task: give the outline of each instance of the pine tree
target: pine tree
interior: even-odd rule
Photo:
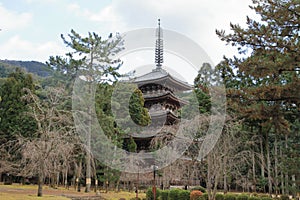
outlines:
[[[247,17],[247,28],[243,28],[239,25],[230,24],[233,33],[227,34],[223,31],[216,31],[217,35],[224,41],[238,48],[239,53],[249,55],[243,58],[228,59],[228,63],[233,69],[237,69],[237,80],[241,81],[240,86],[236,90],[231,90],[229,96],[236,101],[236,109],[243,118],[250,122],[255,123],[257,127],[261,127],[259,133],[264,134],[267,163],[269,192],[271,193],[273,186],[271,174],[271,158],[269,144],[269,135],[271,132],[277,135],[282,134],[289,134],[291,123],[287,113],[293,113],[292,115],[299,116],[300,96],[299,98],[300,84],[300,70],[299,65],[300,59],[299,52],[300,42],[299,40],[300,8],[298,0],[287,0],[283,1],[275,0],[253,0],[254,5],[250,6],[261,18],[260,22]],[[275,147],[274,157],[275,161],[274,168],[275,168],[274,179],[277,180],[277,166],[276,161],[278,154]],[[277,193],[277,184],[275,181],[275,188]]]

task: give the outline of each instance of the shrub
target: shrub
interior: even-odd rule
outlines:
[[[179,189],[173,189],[169,191],[168,200],[178,200],[180,191]]]
[[[191,190],[190,196],[190,200],[198,200],[203,194],[201,191],[197,190],[193,190],[192,192]]]
[[[160,193],[160,200],[168,200],[169,191],[167,190],[162,190]]]
[[[236,199],[239,200],[248,200],[249,198],[249,196],[244,194],[240,194],[242,195],[238,195]]]
[[[203,200],[208,200],[208,193],[203,193],[200,199]]]
[[[224,200],[236,200],[236,195],[231,194],[228,194],[224,195]]]
[[[261,197],[261,200],[272,200],[272,198],[270,197]]]
[[[265,197],[269,197],[269,195],[267,194],[258,194],[258,197],[262,198]]]
[[[280,198],[282,200],[289,200],[289,196],[287,195],[281,195]]]
[[[202,192],[202,193],[206,193],[206,189],[204,187],[200,186],[195,186],[197,187],[193,187],[191,190],[191,191],[196,190],[198,190]]]
[[[215,200],[224,200],[224,195],[219,193],[217,193],[215,197]]]
[[[190,191],[186,190],[180,190],[178,196],[178,200],[190,200]]]
[[[247,199],[249,200],[260,200],[260,198],[256,196],[252,196]]]
[[[134,197],[129,200],[136,200],[136,197]],[[138,196],[138,200],[141,200],[140,196],[139,198]],[[122,200],[125,200],[123,197]],[[121,200],[121,199],[120,198],[120,200]]]
[[[152,188],[148,188],[148,190],[146,192],[146,199],[149,200],[154,200],[153,192],[152,193]],[[156,189],[156,199],[155,200],[157,200],[159,196],[160,192],[160,190],[158,189]]]

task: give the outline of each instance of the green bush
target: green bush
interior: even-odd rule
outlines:
[[[224,200],[236,200],[236,195],[232,194],[228,194],[224,195]]]
[[[265,197],[269,197],[269,195],[267,194],[258,194],[258,197],[262,198]]]
[[[178,200],[180,191],[179,189],[172,189],[169,191],[168,200]]]
[[[160,193],[160,200],[168,200],[169,190],[162,190]]]
[[[208,200],[208,193],[203,193],[203,194],[200,199],[203,200]]]
[[[270,197],[261,197],[261,200],[272,200],[272,198]]]
[[[282,200],[289,200],[289,196],[287,195],[281,195],[280,198]]]
[[[146,199],[149,200],[154,200],[153,192],[152,193],[152,188],[151,187],[147,189],[149,190],[146,191]],[[158,189],[156,189],[156,199],[155,200],[157,200],[160,194],[160,190]]]
[[[224,200],[224,195],[219,193],[217,193],[215,197],[215,200]]]
[[[249,200],[259,200],[261,199],[257,196],[252,196],[247,199]]]
[[[241,195],[238,195],[236,199],[239,200],[248,200],[249,198],[249,196],[244,194],[239,194]]]
[[[190,200],[190,191],[186,190],[180,190],[178,196],[178,200]]]
[[[196,190],[198,190],[202,192],[202,193],[206,193],[206,189],[204,187],[200,186],[195,186],[197,187],[193,187],[191,190],[191,191]]]

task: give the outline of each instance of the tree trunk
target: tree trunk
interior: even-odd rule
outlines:
[[[255,167],[255,158],[254,151],[253,149],[252,156],[252,183],[253,187],[252,188],[253,191],[251,192],[256,192],[256,181],[255,170],[256,172]]]
[[[82,163],[82,159],[81,161],[80,159],[79,164],[77,171],[77,180],[76,178],[77,186],[77,190],[79,193],[81,189],[80,186],[81,182],[80,184],[81,177]]]
[[[211,166],[212,168],[211,163],[211,157],[210,153],[207,157],[207,189],[209,200],[211,200],[211,191],[212,193],[211,188],[212,184],[211,179],[212,178],[211,175]]]
[[[227,164],[227,160],[228,159],[224,158],[223,163],[224,167],[223,165],[223,179],[224,183],[223,184],[223,189],[225,195],[228,191],[227,184],[227,166],[226,168]]]
[[[266,135],[266,148],[267,160],[267,164],[268,180],[268,192],[270,196],[272,193],[272,187],[271,172],[271,165],[270,154],[269,143],[268,136],[269,138],[268,132],[267,130]]]
[[[263,146],[263,142],[261,138],[260,141],[260,146],[261,152],[260,150],[261,158],[261,177],[264,178],[265,176],[265,169],[264,165],[265,167],[264,155]]]
[[[289,176],[287,172],[286,171],[285,178],[285,190],[286,194],[289,194]],[[288,145],[287,141],[288,141],[287,135],[285,135],[285,148],[288,149]]]
[[[284,181],[284,175],[282,167],[280,170],[281,171],[280,175],[281,183],[281,194],[285,194]],[[280,145],[280,157],[281,159],[283,155],[282,152],[282,148]]]
[[[66,167],[65,171],[64,182],[65,188],[69,188],[68,179],[68,168]]]
[[[42,191],[43,187],[43,176],[41,172],[38,176],[38,191],[37,196],[41,197],[43,195]]]
[[[265,177],[265,162],[264,155],[263,142],[263,138],[261,133],[260,141],[260,152],[261,156],[260,154],[261,160],[261,178],[264,179]],[[266,192],[265,190],[265,186],[263,186],[263,190],[264,194]],[[261,130],[259,131],[261,132]]]
[[[296,196],[297,191],[296,180],[296,176],[294,175],[292,175],[292,197],[295,198]]]
[[[277,133],[275,133],[274,149],[274,174],[275,172],[274,176],[275,180],[274,179],[275,188],[275,193],[277,198],[278,192],[278,150],[277,137]]]
[[[56,179],[56,186],[59,187],[60,179],[60,172],[57,172]]]
[[[87,125],[88,123],[87,143],[87,147],[86,164],[86,187],[85,192],[90,192],[91,182],[91,139],[92,121],[91,106],[93,105],[89,105],[88,110],[88,120]],[[90,82],[89,87],[89,94],[91,94],[92,93],[91,84]],[[90,95],[89,99],[91,103],[92,102],[91,99],[92,98]]]
[[[228,173],[224,172],[224,184],[223,188],[224,186],[223,191],[225,195],[228,191],[227,182],[227,174]]]

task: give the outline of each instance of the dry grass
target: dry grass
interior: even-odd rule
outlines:
[[[0,200],[69,200],[71,199],[64,196],[94,196],[95,192],[86,193],[84,192],[84,188],[82,188],[81,192],[79,192],[75,191],[73,187],[69,189],[69,190],[62,187],[55,189],[45,186],[43,188],[43,197],[37,197],[37,186],[35,185],[22,185],[18,184],[8,185],[1,185],[0,183]],[[123,192],[125,191],[118,192],[114,192],[110,191],[107,193],[100,192],[100,196],[103,197],[108,200],[119,200],[120,198],[124,198],[128,200],[137,196],[134,192]],[[146,197],[145,193],[139,193],[139,197],[141,198],[145,198]]]
[[[126,198],[124,199],[128,200],[132,198],[136,197],[136,193],[132,192],[133,193],[121,191],[122,192],[111,192],[111,191],[107,193],[101,193],[101,196],[109,200],[119,200],[121,198]],[[139,193],[138,195],[141,199],[146,197],[146,194],[144,193]]]
[[[0,185],[0,199],[7,200],[70,200],[70,199],[59,195],[53,194],[47,194],[50,193],[49,191],[42,197],[37,197],[37,186],[31,185],[24,185],[14,184],[12,185]],[[49,190],[49,188],[45,186],[45,190]]]

